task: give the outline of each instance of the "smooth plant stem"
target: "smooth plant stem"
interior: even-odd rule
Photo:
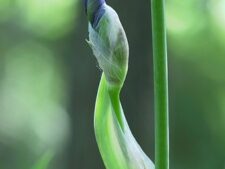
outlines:
[[[152,24],[153,46],[153,53],[154,75],[154,86],[155,108],[155,169],[169,169],[169,133],[168,100],[168,79],[167,56],[167,46],[166,39],[165,16],[165,0],[152,0]]]

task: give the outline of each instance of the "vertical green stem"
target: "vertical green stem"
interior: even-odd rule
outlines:
[[[167,58],[167,49],[166,40],[165,17],[165,0],[152,0],[152,23],[153,47],[154,81],[155,108],[155,165],[156,169],[169,169],[169,129],[168,108],[168,81]]]

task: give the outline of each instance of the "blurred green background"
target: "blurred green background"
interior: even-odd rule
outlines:
[[[96,93],[101,72],[93,55],[85,40],[88,36],[86,18],[81,0],[0,0],[0,169],[39,169],[36,165],[41,159],[42,163],[50,161],[49,169],[103,169],[104,167],[96,145],[93,126],[93,113]],[[225,0],[166,0],[166,10],[168,37],[169,76],[170,110],[170,139],[171,169],[225,169]],[[146,153],[154,160],[154,132],[152,52],[151,35],[150,4],[149,0],[138,1],[134,0],[110,0],[106,1],[116,9],[125,28],[129,42],[130,50],[129,72],[123,89],[121,98],[126,116],[134,135]]]

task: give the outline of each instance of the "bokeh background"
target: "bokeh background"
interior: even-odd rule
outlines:
[[[48,169],[103,169],[104,167],[96,145],[93,126],[93,113],[96,93],[101,72],[93,55],[85,40],[88,36],[86,18],[81,0],[0,0],[0,169],[37,169],[39,165],[44,165],[50,161]],[[166,9],[168,40],[170,113],[170,153],[171,159],[170,163],[171,169],[225,169],[225,0],[166,0]],[[107,2],[116,9],[125,28],[130,46],[129,72],[123,89],[121,98],[125,113],[133,133],[140,144],[149,157],[154,160],[154,143],[153,78],[150,0],[139,1],[135,0],[108,0]]]

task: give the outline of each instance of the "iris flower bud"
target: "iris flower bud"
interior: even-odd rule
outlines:
[[[85,6],[89,24],[89,40],[88,42],[92,48],[94,54],[103,72],[98,91],[96,101],[94,122],[95,134],[98,146],[105,165],[107,169],[155,169],[154,165],[150,159],[144,153],[132,134],[126,120],[120,101],[119,96],[120,90],[122,87],[127,73],[129,49],[127,39],[123,28],[116,12],[106,4],[104,0],[85,0]]]
[[[126,76],[128,65],[128,61],[129,49],[127,39],[125,33],[118,16],[116,12],[112,8],[106,4],[104,0],[85,0],[85,6],[87,15],[89,22],[89,43],[98,62],[100,67],[103,71],[109,84],[114,86],[122,86]]]

